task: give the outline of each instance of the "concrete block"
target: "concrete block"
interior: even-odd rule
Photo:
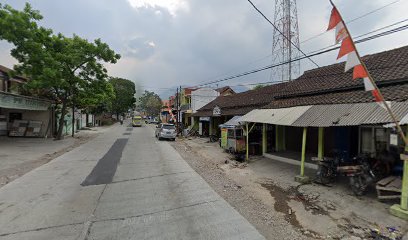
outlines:
[[[307,176],[303,176],[297,175],[299,176],[295,176],[295,181],[303,184],[310,183],[311,181],[309,177]]]

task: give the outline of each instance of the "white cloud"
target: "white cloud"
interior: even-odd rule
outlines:
[[[132,7],[137,9],[140,8],[150,8],[148,7],[155,8],[165,8],[172,16],[176,16],[176,12],[177,12],[181,10],[187,11],[189,9],[187,1],[183,0],[127,0]],[[155,14],[160,14],[161,12],[156,10]]]

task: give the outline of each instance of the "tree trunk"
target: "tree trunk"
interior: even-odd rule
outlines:
[[[89,114],[87,109],[86,114],[86,124],[85,122],[87,128],[89,125]]]
[[[56,138],[56,140],[60,140],[62,139],[62,135],[64,126],[64,120],[66,113],[66,107],[67,109],[66,103],[63,102],[62,104],[62,108],[60,117],[59,122],[58,130]]]

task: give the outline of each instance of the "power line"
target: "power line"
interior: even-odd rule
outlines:
[[[300,52],[306,57],[307,55],[295,44],[283,33],[264,15],[254,4],[251,0],[247,0],[258,13],[274,27],[276,31],[277,31],[287,40]],[[320,66],[309,57],[307,57],[312,63],[318,67]]]
[[[395,1],[394,1],[383,6],[373,10],[367,13],[355,18],[350,20],[347,22],[345,23],[351,23],[357,20],[365,17],[371,14],[381,10],[387,7],[400,1],[401,0],[397,0]]]
[[[408,17],[407,19],[402,20],[392,24],[382,27],[376,29],[366,33],[356,36],[355,39],[358,39],[362,37],[370,34],[373,33],[380,31],[393,26],[403,23],[408,21]],[[309,54],[324,50],[337,45],[339,44],[333,44],[326,47],[316,50],[309,52]],[[402,27],[404,27],[403,25]]]
[[[348,24],[352,23],[356,21],[374,13],[383,9],[400,1],[401,0],[397,0],[392,2],[375,9],[372,10],[364,14],[354,18],[346,22]],[[301,42],[300,42],[301,44],[309,41],[316,38],[321,36],[327,33],[327,31],[325,31],[321,33],[314,36],[312,36]]]
[[[262,57],[257,58],[257,59],[244,64],[240,64],[239,66],[232,68],[229,70],[221,74],[218,74],[208,78],[207,80],[204,80],[198,83],[204,83],[209,80],[215,78],[220,77],[229,73],[236,69],[241,68],[241,66],[248,65],[255,63],[268,58],[272,56],[276,51],[272,52],[272,53]],[[346,22],[347,23],[352,23],[357,21],[372,14],[392,5],[400,1],[401,0],[397,0],[370,11],[354,18]],[[327,33],[327,31],[324,31],[324,32],[308,38],[308,39],[301,41],[300,44],[304,43],[321,36]],[[395,23],[387,26],[380,29],[375,29],[378,31],[385,28],[393,26],[402,22],[403,22],[402,20],[401,22]],[[335,46],[333,45],[332,45],[328,47]]]
[[[196,86],[203,86],[216,83],[225,81],[244,76],[252,74],[283,65],[283,64],[287,64],[294,61],[298,61],[307,58],[319,55],[336,50],[340,48],[339,46],[335,47],[334,47],[324,50],[325,48],[316,51],[319,51],[308,55],[297,58],[290,61],[283,62],[271,65],[266,66],[256,69],[248,71],[228,77],[222,79],[209,82],[204,84],[198,85]],[[395,33],[408,29],[408,25],[404,25],[404,26],[399,27],[374,35],[355,41],[356,44],[364,42]]]

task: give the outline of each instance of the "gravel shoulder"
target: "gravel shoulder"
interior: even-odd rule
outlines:
[[[387,213],[390,203],[379,203],[372,194],[361,198],[357,198],[351,194],[346,184],[342,183],[328,187],[315,184],[301,185],[294,181],[294,177],[298,172],[298,167],[259,157],[253,157],[248,164],[236,162],[215,143],[209,143],[206,139],[196,138],[180,139],[170,143],[182,156],[194,170],[198,172],[209,184],[212,188],[249,221],[268,239],[373,239],[372,230],[378,230],[383,236],[392,236],[387,227],[397,228],[396,236],[401,236],[408,231],[408,223]],[[311,170],[305,173],[314,174]]]
[[[205,150],[213,149],[212,147],[198,146],[191,147],[186,141],[182,140],[170,143],[181,155],[194,170],[201,175],[208,184],[222,197],[242,215],[267,239],[315,239],[315,236],[310,234],[308,236],[299,231],[296,226],[290,225],[285,219],[284,215],[274,210],[273,206],[265,204],[262,200],[256,197],[250,189],[250,186],[244,186],[239,184],[235,181],[227,176],[221,166],[225,165],[225,161],[229,161],[229,157],[221,158],[214,158],[214,152]],[[269,194],[266,190],[263,194]],[[203,152],[202,147],[205,149]]]

